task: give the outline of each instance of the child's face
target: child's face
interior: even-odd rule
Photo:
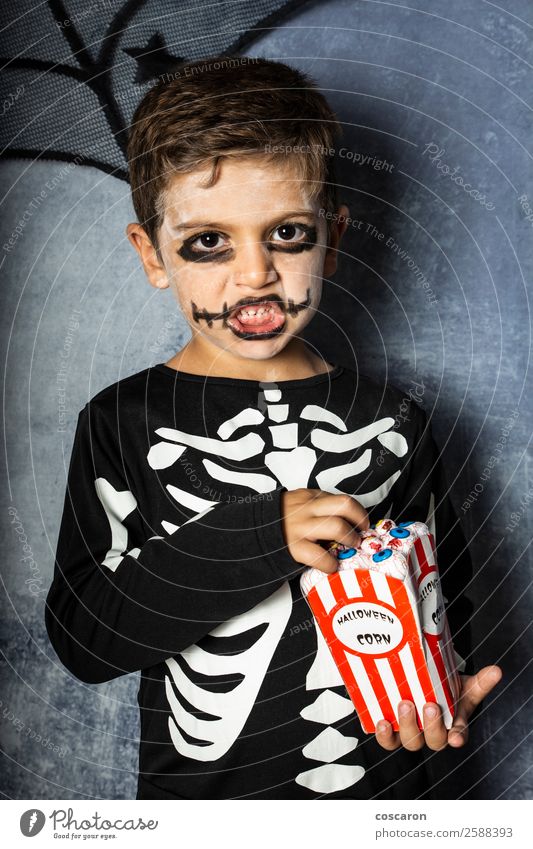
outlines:
[[[269,163],[263,158],[254,156],[222,160],[217,180],[210,188],[201,187],[211,172],[210,166],[185,174],[176,174],[168,185],[163,223],[159,233],[160,259],[156,255],[140,225],[129,225],[128,234],[141,256],[150,282],[160,288],[171,287],[191,328],[197,347],[214,359],[231,357],[258,360],[271,359],[301,334],[319,306],[323,278],[335,271],[337,243],[343,228],[335,225],[328,249],[326,219],[319,214],[319,205],[309,200],[292,167]],[[250,305],[247,315],[238,311],[246,304]]]

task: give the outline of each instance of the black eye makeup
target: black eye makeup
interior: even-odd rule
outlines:
[[[216,231],[206,231],[202,233],[194,235],[185,240],[178,253],[184,260],[196,262],[215,261],[225,260],[231,255],[232,251],[228,248],[221,248],[221,240],[223,242],[224,236]]]
[[[298,253],[302,251],[311,249],[316,243],[317,239],[317,229],[316,227],[298,223],[285,223],[280,225],[273,231],[273,235],[279,233],[280,239],[274,239],[269,244],[269,250],[282,250],[283,252]],[[300,230],[300,235],[297,234]]]
[[[221,262],[229,260],[233,255],[233,249],[223,242],[228,237],[217,231],[206,231],[194,235],[185,240],[177,252],[184,260],[192,262]],[[317,228],[303,223],[286,222],[277,226],[271,233],[271,240],[266,244],[270,251],[295,254],[312,249],[317,243]]]

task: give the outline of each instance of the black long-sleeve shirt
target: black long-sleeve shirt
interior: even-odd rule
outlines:
[[[439,566],[455,648],[469,663],[471,606],[463,592],[471,578],[471,561],[447,493],[446,482],[427,418],[417,401],[417,394],[379,385],[341,366],[323,375],[274,383],[186,374],[160,364],[115,383],[95,396],[80,413],[71,458],[53,582],[47,599],[46,624],[51,641],[64,666],[84,682],[99,683],[142,669],[139,703],[141,712],[139,798],[412,798],[426,788],[422,758],[402,749],[390,754],[363,732],[341,680],[299,588],[302,567],[288,552],[281,529],[281,492],[304,487],[354,495],[368,510],[371,518],[429,521],[436,537]]]

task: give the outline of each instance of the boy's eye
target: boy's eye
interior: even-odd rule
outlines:
[[[220,239],[223,244],[223,241],[221,235],[215,232],[206,232],[197,237],[191,242],[189,243],[192,248],[213,250],[221,247]]]
[[[208,231],[191,237],[186,240],[178,251],[178,253],[184,260],[194,262],[205,262],[214,260],[223,259],[230,254],[230,250],[224,247],[224,237],[216,231]]]
[[[293,243],[302,240],[307,234],[301,227],[295,224],[283,224],[276,228],[274,235],[279,233],[279,239],[274,238],[274,241],[279,241]]]
[[[309,250],[316,244],[317,238],[317,231],[316,227],[304,224],[288,223],[284,223],[276,228],[273,232],[270,245],[275,244],[272,249],[287,253],[298,253]],[[285,244],[287,247],[280,247]]]

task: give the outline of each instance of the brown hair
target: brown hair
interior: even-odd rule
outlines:
[[[154,246],[158,247],[157,235],[163,219],[165,189],[169,178],[176,172],[189,172],[210,161],[214,168],[207,186],[216,182],[220,158],[256,153],[269,159],[293,163],[301,180],[306,183],[308,196],[319,201],[325,210],[335,212],[337,208],[337,190],[334,169],[334,142],[341,129],[334,112],[309,76],[281,62],[245,57],[222,55],[176,65],[143,97],[133,116],[127,151],[133,203],[138,220],[145,228]]]

